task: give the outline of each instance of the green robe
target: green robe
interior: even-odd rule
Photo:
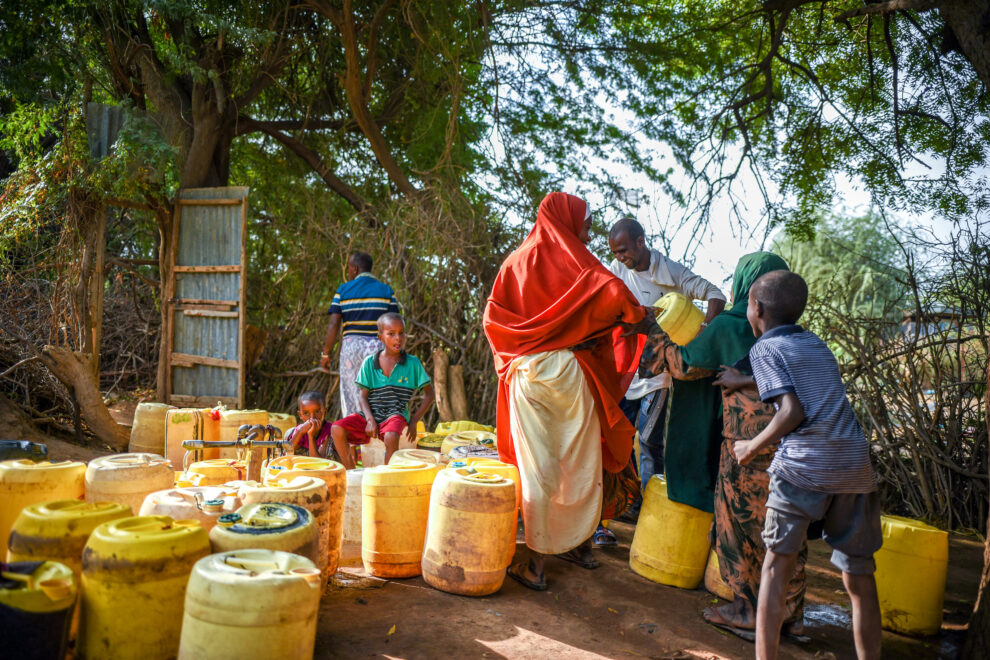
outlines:
[[[707,512],[714,511],[714,488],[722,439],[721,392],[714,384],[715,376],[690,381],[672,380],[666,425],[664,464],[670,499]],[[735,271],[732,292],[733,306],[720,314],[686,346],[679,348],[685,366],[716,371],[723,365],[730,366],[747,355],[756,339],[746,318],[749,290],[758,277],[773,270],[789,269],[786,262],[777,255],[765,251],[742,256]]]

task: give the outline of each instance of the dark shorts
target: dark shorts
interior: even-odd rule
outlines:
[[[347,434],[348,444],[366,445],[370,440],[366,432],[367,419],[359,413],[354,413],[334,422],[332,426],[341,426]],[[380,437],[389,432],[401,434],[408,424],[403,415],[393,415],[378,425],[378,432]]]
[[[771,475],[766,521],[762,535],[766,548],[780,554],[793,554],[799,551],[806,538],[808,526],[815,521],[822,520],[824,524],[823,538],[833,549],[831,561],[841,571],[852,574],[871,574],[876,570],[873,555],[882,546],[879,493],[875,492],[859,494],[835,494],[815,492],[795,485],[775,475]]]

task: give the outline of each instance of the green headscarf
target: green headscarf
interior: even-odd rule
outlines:
[[[788,265],[781,257],[769,252],[757,252],[743,256],[738,262],[733,279],[732,292],[733,306],[720,314],[688,345],[681,349],[684,362],[689,366],[706,369],[717,369],[722,365],[731,365],[747,355],[756,339],[746,317],[749,291],[753,283],[763,274],[776,270],[788,270]]]

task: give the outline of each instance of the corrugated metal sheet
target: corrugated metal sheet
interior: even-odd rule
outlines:
[[[174,297],[179,300],[229,301],[237,304],[230,309],[239,313],[236,318],[197,315],[196,311],[175,310],[172,332],[173,345],[171,353],[176,353],[231,361],[239,364],[237,369],[203,364],[172,367],[171,395],[236,399],[239,406],[243,405],[242,331],[243,327],[242,272],[208,272],[204,273],[175,273]],[[243,187],[188,189],[180,192],[179,200],[202,199],[221,199],[244,200],[241,204],[213,205],[181,204],[175,256],[175,266],[240,266],[245,243],[242,208],[246,203],[248,189]]]
[[[111,149],[117,138],[123,119],[121,109],[117,106],[88,102],[86,108],[86,127],[92,160],[99,160],[109,155]]]

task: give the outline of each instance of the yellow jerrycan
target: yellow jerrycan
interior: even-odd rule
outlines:
[[[361,445],[359,447],[361,459],[361,466],[364,468],[376,467],[385,464],[385,458],[386,448],[383,441],[377,438],[371,438],[367,444]]]
[[[16,459],[0,462],[0,535],[0,558],[6,558],[8,537],[12,527],[22,509],[32,504],[61,499],[82,499],[84,495],[86,464],[73,461],[35,463],[27,459]]]
[[[298,425],[297,418],[292,414],[288,414],[272,412],[268,412],[268,424],[277,427],[282,433],[282,438],[284,439],[290,430]]]
[[[672,502],[667,495],[667,482],[658,475],[654,475],[648,482],[639,519],[630,548],[630,566],[634,572],[652,581],[686,589],[695,589],[702,581],[710,552],[709,531],[714,515],[683,504]]]
[[[932,635],[938,633],[942,625],[943,605],[948,559],[948,533],[919,521],[897,516],[882,516],[883,546],[874,555],[876,566],[875,576],[881,612],[882,627],[909,635]]]
[[[452,449],[459,446],[480,446],[489,447],[494,449],[496,445],[496,438],[495,434],[487,431],[460,431],[447,435],[444,439],[441,445],[440,452],[445,455],[450,455]]]
[[[517,510],[521,505],[522,498],[521,489],[521,481],[518,468],[514,465],[497,460],[485,458],[469,458],[464,461],[478,472],[485,472],[495,474],[503,477],[512,481],[514,485],[515,493],[515,500]]]
[[[169,404],[149,402],[138,403],[136,408],[131,428],[128,453],[149,453],[161,455],[165,455],[165,447],[166,417],[168,410],[175,408]]]
[[[668,334],[674,343],[683,346],[691,342],[700,331],[705,315],[695,306],[691,300],[682,294],[674,292],[669,292],[654,303],[654,306],[663,310],[657,314],[657,323],[664,332]]]
[[[211,530],[209,536],[214,553],[253,548],[284,551],[304,556],[317,565],[319,557],[317,530],[314,518],[308,510],[296,504],[278,503],[256,503],[242,506],[237,512],[223,515],[216,526]]]
[[[714,548],[712,548],[705,570],[703,581],[705,589],[714,595],[728,601],[734,601],[734,594],[729,586],[722,578],[717,554]]]
[[[222,486],[199,486],[196,487],[173,488],[154,492],[146,496],[138,514],[142,516],[167,516],[177,520],[197,520],[207,533],[216,525],[220,516],[237,510],[241,505],[236,489],[228,489]]]
[[[217,458],[198,461],[190,464],[186,472],[187,475],[200,475],[197,480],[197,485],[206,486],[217,486],[232,481],[246,479],[246,467],[245,462],[227,458]]]
[[[179,660],[271,660],[311,660],[314,652],[320,594],[320,572],[309,559],[291,553],[260,549],[244,549],[211,555],[196,563],[188,583],[178,655]]]
[[[389,464],[394,464],[402,462],[406,463],[411,462],[416,463],[420,462],[429,464],[446,465],[448,458],[437,451],[426,449],[400,449],[395,452],[389,460]]]
[[[340,565],[352,566],[361,564],[362,522],[362,485],[365,468],[357,468],[346,471],[347,484],[342,527],[342,542],[340,558]]]
[[[184,440],[200,440],[214,442],[219,440],[220,418],[220,411],[207,408],[173,408],[166,411],[165,422],[165,455],[171,463],[174,470],[182,470],[186,451],[181,444]],[[218,448],[201,450],[202,459],[211,459],[220,457]]]
[[[134,512],[139,511],[145,497],[151,492],[171,488],[174,483],[174,472],[166,459],[159,455],[146,453],[127,453],[107,456],[91,460],[86,470],[86,502],[110,501],[126,505]]]
[[[313,516],[316,524],[318,540],[318,546],[315,564],[322,572],[324,586],[336,571],[339,563],[339,554],[341,523],[333,524],[334,519],[342,517],[344,502],[343,496],[331,502],[326,482],[316,476],[293,476],[289,475],[270,484],[247,483],[242,485],[239,492],[244,505],[273,502],[279,502],[295,504],[307,509]],[[336,534],[336,538],[332,534],[331,527]]]
[[[177,655],[186,586],[194,563],[210,553],[209,537],[197,521],[176,521],[166,516],[136,516],[104,523],[94,530],[86,544],[83,556],[83,593],[77,654],[89,660],[112,658],[119,660],[153,660],[173,658]]]
[[[179,471],[174,471],[175,479],[173,484],[176,488],[199,487],[203,486],[203,475],[198,473]]]
[[[0,574],[0,636],[4,658],[60,660],[66,657],[70,625],[78,592],[77,582],[71,568],[57,562],[49,561],[40,562],[14,562],[5,566]]]
[[[444,440],[445,436],[441,434],[428,434],[417,438],[416,448],[420,450],[439,452]]]
[[[373,576],[389,578],[412,577],[421,574],[421,562],[430,503],[430,493],[433,482],[439,470],[439,466],[425,463],[398,463],[364,470],[362,486],[362,559],[366,572]]]
[[[485,472],[472,472],[466,469],[445,469],[437,477],[432,490],[425,545],[422,556],[422,572],[424,580],[433,587],[442,591],[467,596],[483,596],[499,591],[505,577],[505,570],[510,563],[515,550],[517,515],[515,501],[515,487],[511,480],[499,475]]]
[[[239,427],[246,424],[253,425],[267,425],[270,419],[266,410],[248,409],[250,410],[222,410],[219,425],[220,441],[236,441],[237,433]],[[233,447],[219,448],[219,458],[237,459],[237,450]],[[259,462],[263,459],[264,450],[260,448],[251,450],[254,454],[253,459]]]
[[[444,436],[463,431],[485,431],[490,433],[494,433],[494,427],[467,420],[457,420],[459,421],[439,422],[434,431],[435,434],[445,435]]]

